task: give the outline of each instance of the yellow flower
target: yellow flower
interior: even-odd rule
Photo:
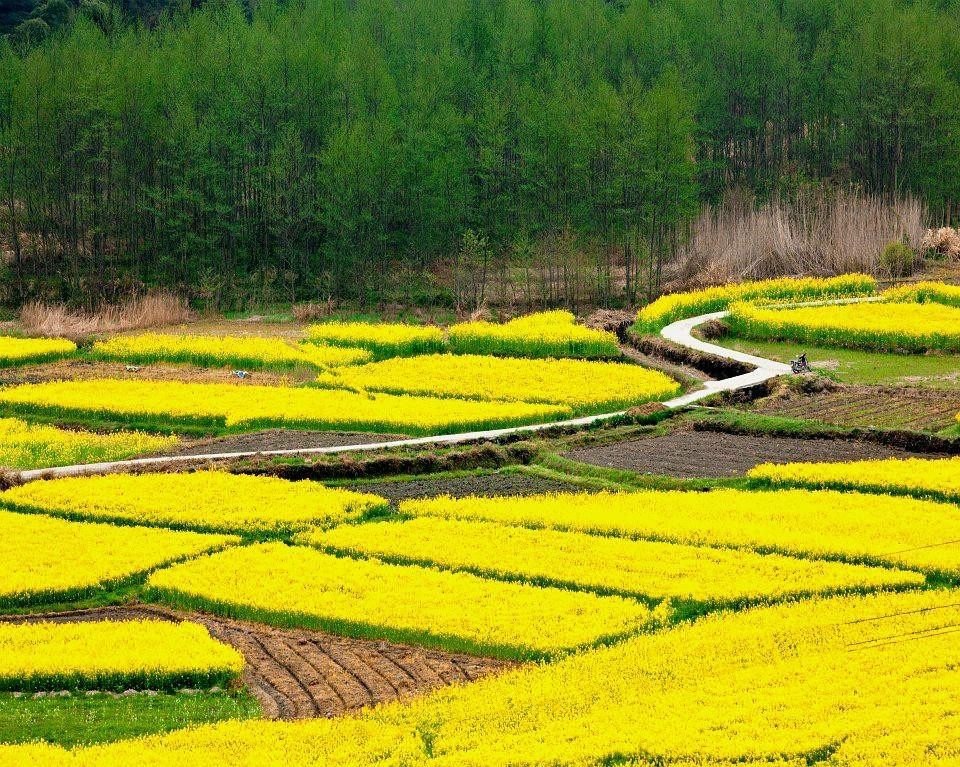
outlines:
[[[915,572],[760,554],[754,552],[595,536],[579,533],[509,527],[494,523],[423,517],[405,521],[345,526],[302,534],[300,541],[334,552],[367,556],[404,563],[431,565],[505,579],[653,599],[667,598],[710,603],[730,602],[862,588],[923,585],[925,577]]]
[[[184,686],[208,686],[228,683],[242,672],[244,659],[236,650],[211,638],[204,627],[193,623],[156,620],[102,621],[81,622],[0,624],[0,690],[89,689],[124,689],[129,687],[174,689]]]
[[[817,463],[761,464],[748,472],[748,477],[779,486],[800,486],[818,488],[854,489],[866,492],[899,493],[960,502],[960,457],[940,459],[898,458],[837,463]]]
[[[0,465],[18,469],[30,469],[84,463],[118,460],[149,452],[157,452],[170,449],[180,441],[175,437],[164,437],[135,432],[118,432],[110,434],[101,434],[61,429],[50,426],[28,424],[18,419],[0,418]]]
[[[332,556],[304,547],[273,543],[237,548],[155,572],[147,583],[161,598],[178,606],[204,609],[228,615],[283,625],[316,628],[342,634],[427,644],[451,650],[508,657],[535,658],[596,643],[604,639],[633,633],[654,622],[655,616],[648,607],[627,599],[493,581],[470,575]]]
[[[288,428],[354,430],[419,435],[511,426],[570,417],[571,410],[564,406],[523,403],[489,402],[380,394],[306,388],[187,383],[171,381],[101,379],[30,384],[0,390],[0,404],[22,413],[90,417],[106,416],[134,421],[149,421],[161,426],[194,424],[247,430],[269,426]]]
[[[913,304],[912,303],[873,303],[780,309],[765,308],[745,303],[733,304],[728,320],[734,335],[765,340],[787,340],[795,342],[884,351],[904,351],[918,353],[933,350],[960,352],[960,308],[934,303]]]
[[[692,292],[676,293],[662,296],[641,310],[637,318],[637,328],[644,332],[656,332],[674,321],[703,314],[726,310],[731,304],[740,301],[770,301],[799,302],[868,295],[876,291],[876,282],[872,277],[861,274],[849,274],[831,278],[787,278],[750,282],[734,283]]]
[[[341,348],[308,343],[300,344],[291,343],[279,338],[268,338],[252,336],[222,336],[143,334],[130,336],[119,336],[107,341],[93,343],[91,351],[94,357],[105,359],[116,359],[145,364],[160,361],[182,362],[209,367],[231,365],[260,369],[273,367],[286,368],[301,366],[324,368],[368,362],[372,357],[369,351],[357,348]]]
[[[355,716],[297,722],[229,722],[68,751],[34,745],[0,748],[0,766],[30,764],[79,767],[205,767],[217,763],[240,767],[396,767],[409,764],[442,767],[504,767],[522,765],[594,766],[635,760],[638,765],[793,767],[821,762],[837,767],[907,767],[956,764],[960,758],[960,720],[955,711],[960,675],[960,641],[944,627],[960,623],[956,593],[949,589],[824,599],[719,614],[540,666],[530,665],[465,686],[453,686],[416,699],[387,705]]]
[[[0,336],[0,367],[5,367],[27,363],[44,362],[73,354],[78,347],[73,342],[63,339],[25,338],[6,336]]]
[[[611,411],[676,394],[680,388],[679,384],[661,372],[630,364],[566,359],[523,359],[468,355],[431,355],[387,360],[358,367],[346,368],[319,376],[318,382],[324,386],[362,389],[398,394],[429,395],[491,401],[516,401],[537,402],[569,406],[575,413]]]
[[[306,331],[309,339],[316,343],[338,346],[359,347],[370,351],[378,357],[387,357],[430,353],[442,350],[445,344],[443,331],[439,327],[384,323],[376,324],[357,322],[349,323],[330,322],[309,326]]]
[[[888,289],[883,295],[888,302],[915,303],[937,303],[960,307],[960,286],[946,284],[941,282],[927,281],[922,281]]]
[[[239,540],[231,536],[212,535],[135,527],[118,527],[106,524],[77,523],[36,514],[23,514],[0,510],[0,560],[5,564],[0,571],[0,605],[29,605],[57,599],[80,598],[100,588],[118,584],[161,565],[226,546]]]
[[[596,357],[619,356],[620,352],[616,337],[611,333],[577,325],[573,313],[559,310],[522,316],[501,325],[482,321],[457,324],[449,329],[448,334],[451,351],[458,354],[471,354],[525,357]]]
[[[281,534],[303,529],[311,525],[336,523],[356,519],[368,511],[388,505],[386,500],[373,495],[326,487],[313,481],[292,482],[277,478],[238,475],[215,471],[199,471],[194,473],[162,474],[114,474],[92,477],[60,479],[26,484],[0,494],[0,502],[18,509],[30,510],[77,519],[139,524],[213,532],[235,532]]]
[[[788,490],[757,492],[724,489],[707,492],[564,493],[520,498],[437,498],[403,501],[399,512],[410,515],[485,520],[535,528],[545,528],[698,545],[743,548],[809,557],[840,558],[849,562],[892,564],[930,572],[960,574],[960,515],[953,506],[922,500],[826,491]]]

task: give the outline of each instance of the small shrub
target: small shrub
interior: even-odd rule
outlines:
[[[881,269],[892,277],[906,277],[911,275],[915,270],[917,259],[917,254],[908,244],[894,240],[884,247],[880,256],[880,263]]]

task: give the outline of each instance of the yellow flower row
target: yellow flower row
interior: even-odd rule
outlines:
[[[703,314],[726,310],[732,303],[746,301],[763,301],[800,302],[870,295],[876,291],[876,282],[872,277],[862,274],[848,274],[831,278],[784,278],[751,282],[733,283],[701,290],[664,295],[639,311],[637,319],[637,329],[643,332],[656,332],[675,321]]]
[[[286,534],[315,525],[325,525],[355,519],[367,512],[387,505],[387,501],[374,495],[327,487],[311,481],[293,482],[273,477],[244,476],[215,471],[199,471],[194,473],[158,474],[116,474],[92,477],[60,479],[23,485],[0,494],[0,502],[17,510],[35,511],[80,520],[91,520],[229,533]]]
[[[341,634],[429,644],[453,650],[522,658],[536,658],[637,631],[654,621],[654,614],[642,604],[626,599],[487,580],[467,573],[454,573],[332,556],[307,548],[274,543],[232,549],[154,573],[147,582],[160,596],[178,606],[206,609],[233,616],[277,624],[329,630]]]
[[[573,314],[567,311],[559,310],[531,314],[500,324],[483,321],[460,323],[449,328],[446,334],[438,327],[397,324],[327,323],[312,326],[307,329],[308,338],[317,343],[361,347],[370,350],[379,358],[435,353],[448,349],[454,353],[527,357],[596,357],[619,356],[620,352],[616,337],[611,333],[579,326]]]
[[[503,324],[482,321],[457,324],[449,328],[448,335],[451,351],[458,354],[470,354],[524,357],[619,357],[620,352],[616,336],[609,332],[587,328],[577,324],[573,313],[561,310],[522,316]]]
[[[804,343],[885,351],[903,351],[917,353],[933,350],[960,352],[960,308],[934,303],[913,304],[884,302],[785,309],[771,309],[744,303],[733,304],[728,320],[734,335],[765,340],[785,340]]]
[[[211,638],[204,627],[193,623],[156,620],[112,621],[0,624],[0,690],[89,689],[124,689],[131,688],[175,689],[184,686],[208,686],[228,683],[240,675],[244,664],[243,656],[231,647]]]
[[[422,326],[402,324],[353,322],[349,323],[329,322],[310,326],[306,330],[309,340],[315,343],[337,346],[358,347],[369,351],[378,357],[386,357],[424,354],[441,351],[445,344],[444,333],[440,328],[433,326]]]
[[[924,281],[888,289],[883,295],[886,301],[904,303],[937,303],[960,307],[960,286],[932,281]]]
[[[0,765],[41,764],[51,767],[118,767],[125,765],[196,767],[225,763],[238,767],[380,767],[435,764],[451,767],[620,764],[633,757],[639,765],[795,767],[820,762],[836,767],[954,765],[960,757],[960,719],[956,715],[956,696],[960,681],[960,643],[946,627],[960,623],[956,594],[946,589],[895,594],[821,599],[732,613],[721,613],[662,632],[643,635],[614,646],[568,657],[549,665],[531,666],[349,717],[293,722],[229,722],[73,751],[35,745],[0,748]]]
[[[940,459],[899,458],[835,463],[819,463],[761,464],[748,472],[748,477],[778,486],[797,486],[817,488],[852,489],[868,492],[908,494],[960,502],[960,457]]]
[[[179,442],[176,437],[164,437],[135,432],[118,432],[110,434],[101,434],[60,429],[50,426],[28,424],[22,420],[9,418],[0,418],[0,466],[18,469],[26,469],[124,459],[144,453],[168,450]]]
[[[145,364],[161,361],[181,362],[210,367],[229,365],[259,369],[266,368],[314,367],[323,369],[336,366],[362,363],[372,360],[371,353],[363,349],[325,346],[308,343],[296,344],[277,338],[245,336],[166,335],[149,333],[129,336],[121,336],[93,344],[91,354],[99,359],[121,360]]]
[[[0,511],[0,602],[0,606],[25,605],[82,597],[98,589],[114,585],[167,563],[220,548],[238,541],[235,537],[133,527],[118,527],[107,524],[72,522],[40,515]]]
[[[952,506],[914,499],[825,491],[788,490],[757,492],[722,489],[709,492],[562,493],[520,498],[437,498],[403,501],[399,510],[406,515],[494,521],[507,524],[702,545],[744,548],[803,556],[838,558],[853,562],[877,562],[933,572],[960,574],[960,517]]]
[[[569,359],[524,359],[469,355],[430,355],[407,358],[396,358],[363,366],[346,368],[320,375],[318,382],[323,386],[352,388],[400,394],[413,394],[497,401],[522,401],[567,405],[577,413],[610,411],[676,394],[680,388],[679,384],[665,374],[630,364]]]
[[[0,390],[0,406],[24,414],[64,415],[74,417],[109,416],[118,420],[164,425],[188,424],[245,429],[273,426],[291,428],[352,430],[419,435],[509,426],[569,417],[570,408],[540,404],[488,402],[381,394],[377,395],[310,388],[203,384],[162,381],[100,379],[29,384]]]
[[[300,541],[335,552],[357,554],[407,563],[433,565],[495,577],[651,599],[672,599],[710,603],[734,602],[853,589],[921,585],[925,578],[917,573],[891,569],[760,554],[754,552],[595,536],[579,533],[504,526],[496,523],[423,517],[406,521],[340,526],[330,530],[302,534]]]
[[[29,363],[43,362],[71,355],[76,351],[77,347],[73,342],[63,339],[23,338],[7,336],[0,336],[0,367],[6,367]]]

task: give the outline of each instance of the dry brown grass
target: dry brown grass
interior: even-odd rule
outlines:
[[[791,275],[830,275],[851,272],[881,273],[880,254],[890,242],[903,242],[916,250],[924,237],[927,212],[922,202],[910,197],[889,200],[857,191],[856,190],[807,190],[788,199],[778,199],[758,206],[750,194],[729,193],[718,206],[705,206],[690,228],[689,243],[675,267],[673,279],[684,284],[714,284],[743,279],[760,279]]]
[[[21,310],[20,319],[25,331],[30,335],[68,338],[74,340],[81,340],[99,334],[186,323],[196,317],[182,297],[166,292],[157,292],[129,299],[119,304],[106,306],[95,312],[72,312],[63,304],[28,303]]]
[[[313,322],[331,316],[335,308],[335,302],[329,298],[325,301],[319,302],[308,302],[296,304],[292,307],[291,312],[296,322],[304,324]]]
[[[927,250],[932,250],[953,260],[960,259],[960,233],[957,229],[948,226],[935,229],[928,229],[921,242],[921,248]]]

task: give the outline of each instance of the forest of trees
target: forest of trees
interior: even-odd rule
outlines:
[[[878,0],[294,0],[247,5],[211,0],[142,25],[95,2],[47,1],[69,9],[63,25],[0,42],[0,242],[5,252],[0,300],[13,306],[33,297],[88,303],[159,285],[183,289],[198,302],[230,309],[256,298],[293,301],[332,297],[368,302],[401,291],[404,301],[453,300],[465,281],[446,277],[544,261],[546,251],[595,260],[600,300],[620,304],[657,285],[662,265],[682,243],[682,229],[704,203],[718,200],[727,188],[745,188],[764,198],[811,185],[851,185],[880,195],[914,194],[948,217],[960,198],[960,1]]]

